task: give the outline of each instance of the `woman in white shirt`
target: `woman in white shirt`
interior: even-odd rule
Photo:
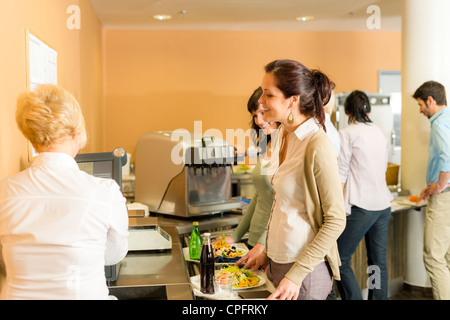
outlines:
[[[105,265],[113,265],[121,261],[127,253],[128,221],[126,202],[116,182],[110,179],[96,178],[80,170],[74,158],[78,151],[87,142],[84,121],[81,109],[75,98],[64,89],[51,85],[40,85],[32,92],[20,96],[17,104],[16,119],[19,129],[39,153],[30,168],[0,181],[0,299],[108,299],[109,294],[105,276]]]
[[[388,226],[391,213],[390,204],[392,196],[387,186],[385,177],[388,159],[389,141],[380,128],[373,124],[368,115],[370,111],[370,103],[366,94],[360,91],[354,91],[347,98],[344,104],[345,112],[349,118],[349,126],[339,131],[341,143],[340,153],[338,159],[341,181],[343,185],[347,216],[346,228],[338,240],[338,246],[342,264],[340,268],[341,280],[337,282],[341,297],[349,300],[362,299],[361,291],[350,265],[350,261],[353,254],[362,238],[365,237],[370,274],[375,280],[369,288],[368,298],[374,300],[387,299],[387,282],[386,247]]]
[[[300,63],[292,60],[277,60],[265,65],[265,74],[262,82],[263,94],[259,101],[263,106],[264,120],[270,122],[281,122],[278,137],[275,143],[271,161],[270,178],[274,191],[274,199],[267,232],[266,251],[258,256],[253,269],[260,267],[267,268],[268,279],[272,281],[277,289],[268,299],[325,299],[331,290],[333,277],[339,279],[339,259],[336,241],[345,226],[345,213],[336,155],[330,140],[324,131],[325,112],[323,106],[328,102],[334,83],[324,74],[317,70],[310,70]]]

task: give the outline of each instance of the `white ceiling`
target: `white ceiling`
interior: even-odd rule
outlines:
[[[366,22],[374,12],[367,12],[369,5],[376,5],[380,8],[381,26],[380,31],[401,31],[401,15],[402,7],[401,0],[90,0],[101,22],[106,29],[144,29],[167,30],[283,30],[298,31],[302,30],[317,31],[373,31],[368,28]],[[152,17],[157,14],[165,14],[173,16],[171,20],[159,21]],[[300,22],[295,19],[300,16],[314,16],[315,20]]]

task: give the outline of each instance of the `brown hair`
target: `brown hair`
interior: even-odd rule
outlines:
[[[258,87],[253,93],[250,97],[247,104],[247,109],[250,114],[257,111],[258,107],[259,107],[259,103],[258,101],[261,96],[263,91],[261,87]],[[255,122],[253,115],[252,117],[251,124],[251,128],[255,130],[258,137],[259,139],[259,129],[260,129]]]
[[[283,92],[285,99],[295,95],[300,95],[300,112],[306,116],[316,118],[325,131],[325,114],[324,107],[329,101],[335,85],[326,75],[319,70],[313,69],[312,71],[299,62],[294,60],[283,59],[273,61],[265,66],[265,72],[275,74],[277,87]]]
[[[344,107],[345,113],[349,116],[348,123],[354,120],[354,121],[363,123],[372,122],[368,115],[371,111],[371,107],[370,102],[368,97],[363,91],[355,90],[347,97],[344,103]]]
[[[416,91],[413,96],[416,100],[417,99],[419,98],[425,102],[427,102],[428,97],[431,96],[436,102],[438,106],[447,105],[446,94],[445,89],[443,85],[435,81],[427,81],[419,87]]]

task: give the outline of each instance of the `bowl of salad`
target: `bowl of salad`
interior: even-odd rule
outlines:
[[[244,244],[228,244],[225,240],[225,236],[223,235],[214,243],[213,247],[215,255],[215,262],[221,263],[236,262],[245,255],[248,251]]]

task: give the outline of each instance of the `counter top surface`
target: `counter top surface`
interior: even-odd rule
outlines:
[[[143,296],[138,296],[140,291],[144,288],[160,288],[155,291],[161,296],[160,291],[166,291],[162,298],[170,300],[181,299],[185,300],[194,299],[193,290],[186,262],[182,252],[182,245],[180,242],[180,235],[185,234],[189,234],[192,230],[192,219],[183,219],[168,217],[158,217],[158,225],[168,233],[172,239],[172,247],[170,250],[158,251],[145,251],[129,252],[125,258],[121,261],[118,273],[117,280],[109,283],[110,294],[120,298],[121,291],[128,290],[127,297],[133,296],[133,299],[141,299]],[[200,223],[201,228],[207,229],[224,226],[237,225],[242,217],[241,213],[222,214],[194,218]]]
[[[176,231],[173,227],[164,227],[164,230],[170,234],[172,238],[172,247],[170,250],[158,251],[145,251],[129,252],[125,258],[121,261],[117,280],[109,284],[110,294],[114,295],[119,290],[125,288],[162,287],[166,290],[166,294],[165,298],[169,300],[182,299],[193,299],[193,295],[192,288],[184,259],[182,255],[181,248]]]
[[[421,210],[419,209],[427,205],[427,201],[421,201],[421,202],[417,204],[413,202],[409,201],[409,196],[399,196],[394,198],[391,202],[391,210],[393,213],[398,211],[402,211],[412,209],[416,209]]]

